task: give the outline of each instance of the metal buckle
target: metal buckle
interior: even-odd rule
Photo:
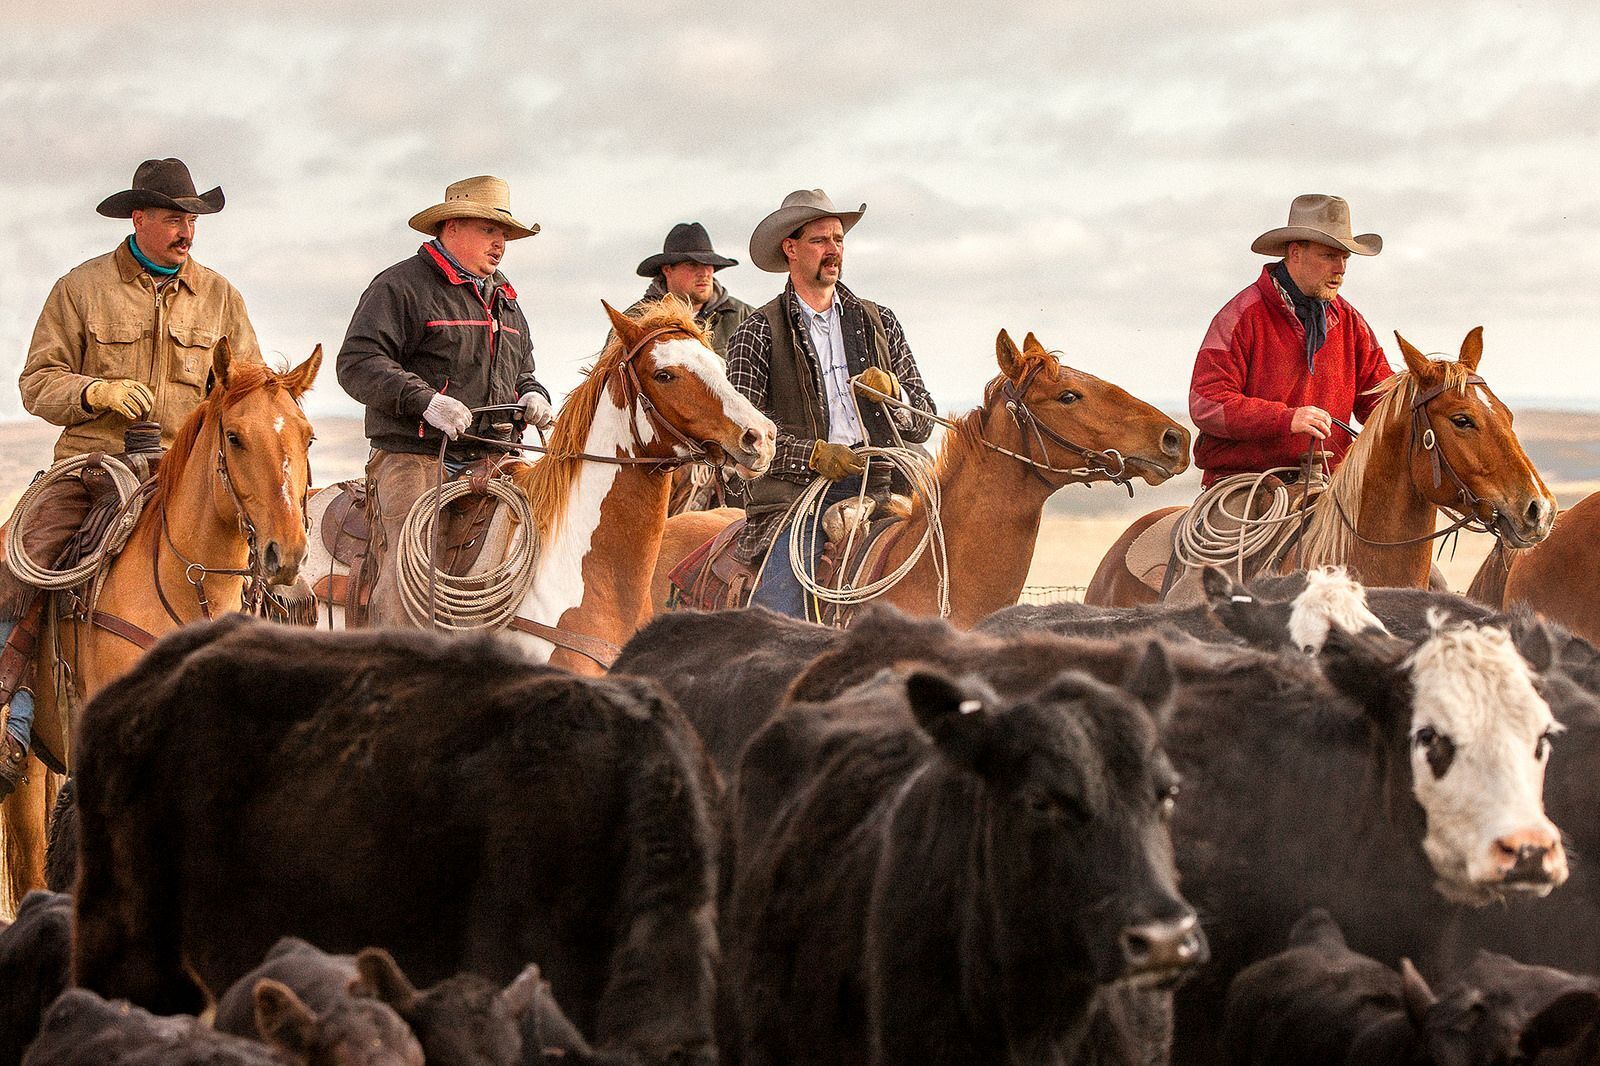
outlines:
[[[1431,427],[1424,429],[1421,439],[1422,447],[1426,450],[1432,450],[1436,444],[1436,436],[1433,429]]]

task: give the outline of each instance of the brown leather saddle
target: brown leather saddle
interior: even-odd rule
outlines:
[[[347,627],[364,625],[367,604],[382,561],[371,549],[371,520],[368,487],[363,479],[342,482],[325,490],[338,493],[323,513],[318,534],[332,557],[349,568],[349,574],[329,574],[318,578],[311,588],[317,601],[344,607]],[[489,493],[488,483],[503,472],[512,459],[493,457],[474,461],[451,480],[469,482],[472,492],[445,505],[435,563],[441,573],[459,577],[469,573],[480,557],[487,540],[486,533],[502,501]]]

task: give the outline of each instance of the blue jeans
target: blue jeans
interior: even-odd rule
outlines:
[[[34,715],[34,696],[29,690],[19,688],[12,699],[7,730],[26,750],[29,746]],[[12,621],[0,621],[0,647],[18,624]]]
[[[774,541],[767,557],[767,564],[751,600],[752,605],[760,605],[787,616],[804,619],[808,617],[807,604],[808,595],[793,571],[789,555],[794,527],[792,523],[781,528]],[[853,477],[834,482],[825,492],[822,510],[840,501],[858,496],[861,491],[861,478]],[[819,529],[812,549],[810,562],[813,574],[827,542]],[[809,527],[810,522],[808,518],[804,523]]]

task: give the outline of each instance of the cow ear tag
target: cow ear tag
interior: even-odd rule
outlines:
[[[963,715],[968,715],[979,712],[983,709],[982,701],[977,699],[968,699],[962,701],[958,707],[959,713]]]

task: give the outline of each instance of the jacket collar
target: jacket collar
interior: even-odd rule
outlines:
[[[1262,272],[1256,283],[1256,287],[1260,290],[1264,301],[1279,314],[1298,329],[1304,329],[1294,311],[1293,305],[1288,293],[1284,291],[1272,275],[1271,262],[1262,268]],[[1330,332],[1339,320],[1342,310],[1347,305],[1342,295],[1337,295],[1327,303],[1326,310],[1328,327]]]
[[[839,306],[842,315],[852,309],[859,308],[860,301],[853,294],[850,290],[841,283],[837,283],[835,287],[835,301]],[[784,294],[792,315],[798,315],[802,303],[797,294],[791,277],[786,283]]]
[[[450,285],[474,285],[473,279],[456,270],[451,263],[428,243],[420,245],[419,253],[436,267]],[[496,285],[496,292],[508,299],[517,299],[517,293],[503,273],[497,271],[491,276]]]
[[[118,245],[113,254],[115,266],[122,281],[126,284],[133,284],[145,270],[132,253],[125,238]],[[193,272],[191,268],[192,258],[186,258],[174,277],[177,282],[192,293],[194,289],[191,278]]]
[[[696,315],[697,320],[703,321],[715,314],[731,309],[727,290],[713,278],[713,292],[710,298],[700,309]],[[640,300],[658,300],[667,296],[667,289],[659,272],[652,280]]]

